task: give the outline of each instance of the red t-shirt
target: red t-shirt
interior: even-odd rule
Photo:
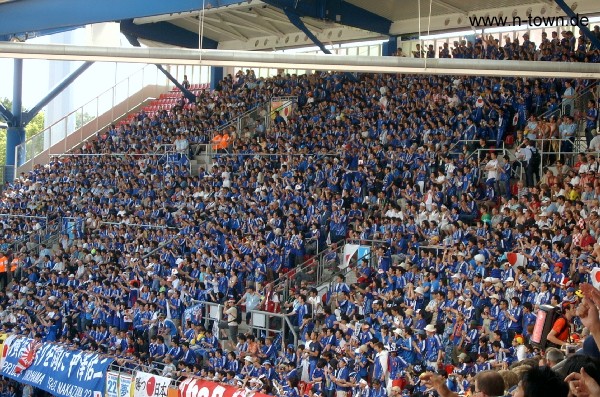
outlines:
[[[562,341],[567,341],[567,340],[569,336],[569,327],[565,318],[562,317],[555,321],[553,325],[552,330],[556,332],[555,333],[556,338]]]

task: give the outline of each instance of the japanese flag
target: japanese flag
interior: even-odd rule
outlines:
[[[525,256],[521,254],[512,252],[507,254],[507,259],[511,266],[526,266],[527,262],[527,260]]]
[[[347,244],[344,246],[343,259],[342,263],[339,267],[340,269],[344,269],[348,267],[350,263],[351,258],[353,257],[358,250],[360,246],[355,244]]]
[[[513,126],[516,126],[518,123],[519,118],[517,113],[516,112],[513,118]]]
[[[596,289],[600,289],[600,267],[594,267],[591,271],[590,275],[592,284]]]
[[[484,101],[482,97],[480,95],[476,101],[476,107],[483,107],[484,105]]]

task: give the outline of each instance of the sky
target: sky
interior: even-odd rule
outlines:
[[[73,107],[79,107],[108,89],[137,70],[141,69],[145,65],[137,64],[96,63],[87,70],[73,83],[71,103]],[[24,107],[31,108],[37,104],[39,100],[63,78],[60,72],[54,71],[54,78],[51,77],[51,63],[55,64],[54,69],[60,70],[65,73],[78,67],[82,62],[33,60],[25,59],[23,63],[23,90],[22,101]],[[69,41],[73,44],[84,45],[89,38],[91,32],[85,28],[80,28],[69,33],[35,38],[27,41],[29,43],[40,44],[59,43]],[[0,98],[13,98],[13,79],[14,59],[0,58]],[[131,47],[126,39],[119,34],[117,38],[118,42],[112,45]]]

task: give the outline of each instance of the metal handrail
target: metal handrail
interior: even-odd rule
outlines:
[[[282,339],[281,347],[283,352],[285,350],[286,344],[284,343],[286,331],[290,331],[293,337],[295,346],[297,345],[298,339],[298,334],[291,323],[287,314],[281,313],[276,313],[259,310],[251,310],[251,322],[248,326],[254,329],[261,330],[268,332],[276,332],[281,333]],[[205,308],[206,316],[203,317],[205,327],[209,327],[209,322],[219,322],[222,318],[222,311],[223,305],[217,302],[199,301],[195,301]],[[279,329],[271,328],[272,320],[274,318],[279,318],[281,322]]]
[[[256,105],[242,114],[237,116],[229,121],[223,125],[219,126],[208,131],[209,132],[211,133],[211,142],[215,135],[224,130],[230,127],[235,124],[239,126],[239,123],[242,118],[247,116],[258,108],[260,107],[260,105]],[[264,106],[267,104],[266,102],[262,105]]]
[[[308,259],[298,266],[297,266],[289,271],[295,274],[302,273],[310,269],[316,268],[316,283],[320,284],[323,273],[323,267],[325,263],[323,259],[326,255],[336,252],[336,256],[342,251],[345,244],[345,240],[338,242],[337,250],[332,251],[329,247]],[[291,278],[286,274],[285,274],[273,283],[273,290],[277,291],[282,290],[284,295],[282,300],[285,301],[289,296],[289,290]]]
[[[584,96],[591,92],[592,90],[597,88],[600,87],[600,85],[596,82],[592,82],[589,86],[585,87],[583,91],[576,93],[577,95],[571,100],[574,102]],[[557,109],[553,110],[547,110],[543,113],[541,115],[537,116],[537,119],[544,119],[550,116],[555,113],[562,115],[562,106],[559,106]]]
[[[142,261],[146,259],[155,253],[174,241],[179,235],[179,233],[171,238],[161,243],[153,250],[145,254],[141,257]]]
[[[45,131],[49,130],[70,116],[76,113],[81,109],[88,105],[92,104],[99,97],[105,94],[114,89],[118,85],[126,81],[139,72],[145,69],[149,65],[145,65],[128,76],[114,84],[113,86],[100,93],[94,98],[85,103],[74,110],[68,113],[62,118],[46,128],[28,138],[24,143],[25,144],[31,141],[37,137],[45,133]]]

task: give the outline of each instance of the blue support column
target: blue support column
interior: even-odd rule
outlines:
[[[196,96],[190,91],[181,85],[162,65],[158,64],[156,64],[156,66],[170,81],[174,83],[175,86],[181,90],[181,91],[185,96],[191,103],[195,103],[196,101]]]
[[[224,78],[224,71],[223,67],[219,67],[211,66],[210,69],[210,91],[214,90],[218,87],[218,83]]]
[[[285,7],[283,10],[288,18],[292,24],[304,33],[305,33],[308,38],[316,45],[320,48],[323,53],[328,54],[332,54],[325,46],[308,28],[304,23],[296,12],[289,8]]]
[[[0,116],[2,116],[8,123],[11,119],[12,121],[13,116],[11,112],[7,109],[0,103]]]
[[[578,25],[577,25],[582,31],[587,38],[587,39],[591,41],[592,45],[596,48],[600,48],[600,40],[590,31],[588,27],[581,24],[580,16],[573,11],[566,3],[564,0],[554,0],[555,2],[571,20],[577,19]],[[588,21],[589,24],[589,18]]]
[[[382,48],[382,55],[385,56],[393,56],[397,53],[398,43],[397,36],[391,36],[387,42],[383,43]]]
[[[4,172],[4,178],[5,182],[12,182],[15,176],[16,168],[19,164],[16,162],[15,153],[16,147],[25,141],[25,130],[22,121],[22,87],[23,59],[14,59],[13,91],[12,108],[12,120],[9,121],[9,126],[7,132],[6,157],[6,166]]]
[[[43,108],[65,89],[83,73],[94,63],[90,61],[87,61],[59,83],[43,98],[31,109],[27,112],[23,114],[22,123],[25,127],[36,115]]]

